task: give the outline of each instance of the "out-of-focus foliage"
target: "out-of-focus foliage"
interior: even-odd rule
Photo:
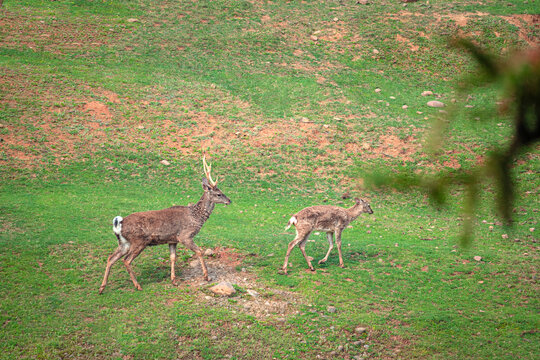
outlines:
[[[401,190],[416,188],[424,189],[435,203],[440,205],[445,203],[448,189],[453,185],[464,186],[463,203],[464,222],[461,239],[462,245],[468,245],[471,240],[474,215],[479,199],[479,194],[482,184],[491,182],[495,183],[497,210],[508,224],[512,224],[512,212],[514,200],[515,182],[511,171],[514,160],[526,152],[540,139],[540,47],[530,49],[516,54],[506,60],[502,60],[491,54],[486,53],[480,47],[465,39],[459,39],[454,42],[457,47],[469,52],[476,60],[480,66],[480,70],[468,83],[465,88],[503,83],[506,98],[504,111],[513,120],[511,140],[508,145],[486,150],[486,161],[471,168],[449,171],[443,170],[430,176],[403,173],[398,175],[374,174],[370,179],[370,184],[375,187],[389,187]],[[446,127],[442,119],[434,124],[432,136],[428,143],[431,147],[431,151],[441,143]]]

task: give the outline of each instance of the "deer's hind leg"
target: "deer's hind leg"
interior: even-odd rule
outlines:
[[[129,249],[129,244],[120,244],[116,250],[110,255],[108,259],[104,276],[102,283],[99,289],[99,294],[103,294],[102,293],[107,284],[108,276],[109,276],[112,265],[128,253]]]
[[[327,239],[329,243],[329,248],[325,257],[318,262],[320,264],[325,263],[327,260],[331,251],[333,248],[333,233],[331,232],[327,232]]]
[[[144,245],[140,245],[138,246],[132,246],[129,251],[127,255],[123,260],[125,266],[135,287],[139,290],[142,290],[142,288],[138,282],[133,271],[131,266],[131,262],[144,250],[145,246]]]
[[[296,237],[289,243],[284,262],[282,269],[285,274],[287,274],[288,259],[292,250],[295,246],[299,245],[300,248],[311,270],[314,270],[312,265],[311,265],[310,261],[305,252],[305,244],[310,234],[310,231],[303,231],[296,228]],[[302,245],[299,244],[304,244]]]
[[[175,243],[171,244],[169,244],[170,257],[171,267],[171,273],[170,278],[171,276],[171,282],[175,285],[176,278],[175,273],[175,264],[177,256],[176,255],[177,244]]]

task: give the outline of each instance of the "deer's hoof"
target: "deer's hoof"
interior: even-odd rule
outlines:
[[[312,267],[310,267],[309,270],[313,272],[315,272],[315,269]]]
[[[104,288],[102,287],[100,287],[99,292],[98,292],[100,296],[103,292],[104,290]]]
[[[341,268],[345,268],[345,265],[344,264],[340,264],[339,267]]]
[[[321,259],[318,263],[318,264],[322,264],[326,263],[326,260],[325,259]]]

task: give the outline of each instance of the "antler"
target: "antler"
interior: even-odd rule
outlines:
[[[206,155],[204,153],[203,158],[203,164],[204,172],[206,177],[209,181],[212,186],[215,187],[217,184],[217,177],[215,181],[211,179],[211,165],[209,165],[207,164],[205,159]]]

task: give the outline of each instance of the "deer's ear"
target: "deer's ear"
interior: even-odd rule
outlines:
[[[209,182],[207,178],[203,176],[202,183],[203,190],[207,191],[212,189],[212,187]]]

